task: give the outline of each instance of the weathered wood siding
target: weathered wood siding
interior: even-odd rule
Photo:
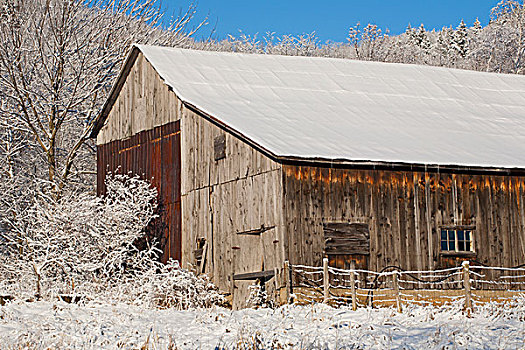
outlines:
[[[370,270],[379,270],[388,265],[397,265],[406,269],[431,269],[457,262],[440,254],[440,230],[442,226],[459,225],[474,226],[475,260],[493,266],[515,266],[525,262],[525,177],[368,170],[333,169],[279,164],[183,104],[165,84],[149,63],[139,54],[127,76],[118,97],[97,137],[97,144],[100,149],[99,184],[109,164],[112,171],[120,164],[123,170],[147,175],[160,190],[161,203],[177,210],[180,240],[171,242],[178,247],[182,265],[208,274],[220,289],[234,294],[234,307],[242,306],[247,296],[249,281],[233,281],[233,275],[281,268],[287,258],[293,263],[321,266],[325,247],[323,224],[340,223],[368,224],[369,241],[362,240],[363,246],[369,246],[370,255],[362,260]],[[178,193],[170,203],[164,201],[171,185]],[[173,165],[181,162],[176,179],[165,174],[174,174]],[[161,146],[164,138],[176,140],[168,148]],[[143,162],[134,156],[141,147],[144,151]],[[203,261],[202,266],[196,266],[197,252]],[[197,246],[202,239],[206,241],[204,247]],[[103,150],[113,148],[117,151],[108,153]],[[165,158],[162,150],[169,149]]]
[[[143,131],[149,130],[180,119],[180,101],[163,81],[148,61],[139,53],[134,64],[128,74],[116,101],[113,106],[104,125],[97,136],[97,144],[104,144],[113,141],[126,139]]]
[[[181,238],[181,254],[181,262],[184,267],[192,266],[196,271],[202,269],[196,264],[197,239],[204,238],[208,244],[199,253],[205,261],[203,268],[221,290],[235,294],[234,303],[241,307],[248,293],[247,286],[253,282],[233,281],[234,274],[280,268],[284,260],[284,237],[282,177],[282,169],[280,165],[272,161],[254,149],[188,109],[164,83],[150,63],[139,54],[129,72],[104,125],[97,136],[97,143],[101,151],[99,166],[99,181],[101,185],[108,163],[112,171],[119,165],[120,153],[134,150],[141,145],[142,135],[152,133],[165,126],[180,123],[180,198],[174,205],[180,214]],[[143,161],[127,156],[122,168],[136,173],[151,168],[152,181],[158,187],[160,199],[165,197],[165,188],[157,181],[173,162],[165,160],[154,146],[144,148]],[[241,234],[244,232],[263,227],[267,230],[257,235]],[[114,152],[101,152],[117,144],[126,146]],[[225,141],[224,155],[221,149]]]
[[[149,233],[156,236],[159,240],[164,252],[161,260],[165,261],[169,258],[181,259],[181,199],[180,194],[181,174],[179,101],[163,82],[150,64],[139,54],[129,73],[104,125],[97,137],[97,192],[102,195],[105,191],[104,180],[107,172],[134,173],[151,182],[159,192],[159,204],[158,213],[160,217],[148,228]]]
[[[233,274],[271,270],[275,267],[282,267],[284,256],[283,244],[284,240],[282,176],[281,166],[230,134],[188,109],[184,107],[181,120],[182,148],[182,228],[184,235],[182,248],[184,263],[195,263],[194,253],[198,238],[204,238],[209,242],[205,267],[205,272],[212,276],[214,283],[223,291],[234,292],[234,306],[241,306],[247,295],[247,287],[251,282],[232,280]],[[225,157],[216,157],[216,145],[223,142],[222,137],[225,141]],[[241,233],[263,227],[269,229],[257,235]]]
[[[444,225],[475,225],[475,257],[469,258],[493,266],[514,266],[525,263],[525,177],[383,171],[377,170],[353,170],[290,166],[284,166],[285,210],[288,236],[289,258],[292,263],[297,263],[321,266],[324,246],[323,223],[336,222],[368,223],[370,232],[370,252],[369,269],[378,271],[389,264],[412,270],[431,269],[453,263],[453,259],[440,254],[440,227]]]
[[[180,151],[180,122],[176,121],[153,129],[141,132],[125,140],[117,140],[101,145],[97,145],[97,195],[103,195],[106,191],[104,180],[108,174],[126,174],[133,173],[148,181],[158,190],[158,204],[157,211],[158,217],[149,225],[147,230],[149,234],[157,238],[163,251],[161,260],[165,262],[170,258],[180,260],[181,256],[181,197],[180,193],[181,174]]]

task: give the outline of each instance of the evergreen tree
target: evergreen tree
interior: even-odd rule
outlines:
[[[414,28],[413,29],[409,23],[405,31],[405,35],[407,40],[407,43],[410,45],[417,45],[417,43],[416,32]]]
[[[416,43],[424,52],[428,53],[431,47],[431,43],[426,30],[423,24],[421,24],[418,30],[415,34],[415,37]]]
[[[457,55],[463,58],[467,57],[468,51],[468,30],[465,23],[462,19],[460,23],[454,32],[452,46]]]
[[[449,54],[451,49],[452,41],[452,29],[448,27],[443,27],[441,31],[438,34],[437,40],[435,46],[436,51],[438,55],[441,59],[442,64],[444,62],[448,62]]]
[[[474,21],[473,25],[471,29],[473,34],[474,32],[475,36],[477,34],[482,30],[482,26],[478,18],[476,18],[475,23]]]

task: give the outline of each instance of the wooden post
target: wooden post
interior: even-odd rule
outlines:
[[[274,270],[274,285],[275,291],[274,296],[274,300],[277,304],[278,306],[280,303],[280,289],[281,285],[280,284],[280,280],[279,271],[277,267],[275,267]]]
[[[467,313],[468,316],[472,310],[471,286],[470,281],[470,275],[469,270],[470,268],[469,261],[463,261],[462,265],[463,271],[463,281],[465,292],[465,310]]]
[[[355,270],[356,262],[355,260],[351,260],[350,265],[350,276],[351,288],[352,306],[352,310],[356,312],[357,306],[356,285],[356,278],[354,270]]]
[[[207,255],[208,244],[207,240],[204,244],[203,248],[202,248],[203,250],[201,258],[200,266],[199,267],[198,274],[201,274],[205,272],[205,267]]]
[[[328,258],[323,258],[323,301],[324,303],[328,303],[329,295],[329,277],[328,262]]]
[[[286,260],[284,263],[284,269],[283,273],[285,281],[285,303],[291,303],[291,287],[290,270],[290,266],[289,261]]]
[[[396,299],[396,307],[398,312],[401,312],[402,310],[401,302],[401,298],[399,286],[399,282],[398,277],[399,277],[399,273],[398,271],[394,271],[393,278],[393,287]]]

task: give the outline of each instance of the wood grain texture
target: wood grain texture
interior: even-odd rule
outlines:
[[[387,171],[383,170],[327,169],[286,165],[283,169],[284,198],[286,230],[288,235],[289,259],[292,264],[302,264],[321,266],[326,247],[323,240],[327,223],[368,223],[370,239],[369,269],[378,271],[389,265],[396,265],[406,269],[432,269],[460,264],[466,258],[462,256],[453,257],[440,252],[440,228],[456,226],[474,228],[475,254],[469,258],[491,266],[514,266],[525,263],[525,241],[524,194],[525,178],[507,176],[408,172]]]
[[[251,273],[282,268],[284,262],[283,243],[284,232],[282,177],[281,165],[272,161],[251,147],[189,109],[183,106],[181,123],[182,175],[183,261],[187,264],[193,263],[193,253],[197,241],[201,236],[210,243],[205,269],[215,283],[222,291],[232,293],[234,308],[243,307],[248,296],[250,283],[245,281],[233,281],[233,275]],[[224,154],[217,158],[217,147],[224,147]]]
[[[370,238],[369,229],[367,224],[343,223],[324,223],[323,227],[325,242],[325,255],[338,255],[353,254],[370,255]]]
[[[108,115],[105,124],[98,133],[97,140],[98,145],[129,138],[141,132],[155,128],[180,119],[180,114],[177,109],[177,99],[175,95],[164,82],[140,52],[136,60],[124,82],[121,91]]]
[[[165,262],[170,258],[181,260],[181,202],[180,185],[181,181],[180,150],[180,122],[176,121],[136,134],[129,138],[121,140],[117,140],[97,146],[97,193],[102,196],[106,191],[104,180],[107,175],[116,173],[137,175],[151,183],[158,190],[158,204],[157,211],[158,217],[147,228],[148,235],[156,236],[163,251],[161,260]]]

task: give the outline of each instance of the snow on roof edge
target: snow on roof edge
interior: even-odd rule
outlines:
[[[166,79],[164,72],[159,68],[155,62],[148,57],[148,48],[161,48],[158,46],[134,44],[131,49],[137,49],[143,54],[145,59],[152,65],[165,84],[171,88],[175,94],[183,103],[192,107],[226,128],[236,136],[246,141],[253,147],[257,148],[276,160],[281,160],[285,159],[299,161],[309,161],[329,164],[330,163],[342,165],[346,164],[350,165],[357,164],[374,166],[393,167],[396,165],[403,167],[412,167],[442,169],[475,169],[499,172],[503,169],[510,171],[517,171],[525,169],[525,165],[507,165],[503,166],[499,165],[462,162],[436,163],[434,162],[408,162],[404,160],[380,159],[372,159],[345,157],[333,158],[324,158],[317,155],[306,156],[302,155],[280,153],[278,154],[267,148],[263,145],[255,138],[248,136],[233,126],[228,124],[221,116],[216,115],[205,107],[185,96],[177,86]],[[412,66],[424,69],[440,70],[448,72],[453,71],[459,71],[464,74],[469,74],[493,76],[498,76],[502,75],[515,77],[515,75],[489,72],[481,72],[449,68],[409,64],[405,64],[405,66]],[[366,65],[391,66],[400,65],[397,63],[391,63],[367,61],[359,62]],[[308,57],[308,59],[323,61],[347,61],[349,59],[320,57]],[[221,55],[238,56],[265,56],[267,55],[255,54],[224,52],[220,52]],[[170,50],[178,50],[191,52],[195,50],[173,48],[169,47],[163,47],[163,49]],[[284,58],[298,58],[295,56],[275,55]]]

